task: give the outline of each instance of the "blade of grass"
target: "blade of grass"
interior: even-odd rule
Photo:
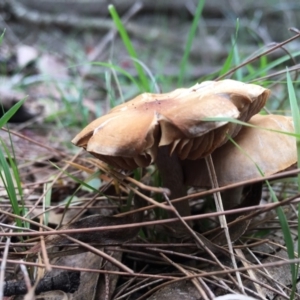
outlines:
[[[14,181],[10,170],[10,167],[2,151],[0,151],[0,177],[1,179],[8,196],[11,205],[13,210],[14,214],[18,216],[21,216],[21,211],[19,207],[18,200],[16,193]],[[15,219],[17,226],[22,227],[22,222],[17,218]],[[5,145],[1,138],[0,141],[3,147],[5,147]]]
[[[109,104],[107,106],[108,109],[116,106],[117,105],[115,99],[116,101],[115,90],[116,89],[112,88],[112,75],[110,71],[108,69],[105,73],[105,84],[107,92],[108,100],[109,100]]]
[[[25,215],[27,211],[27,208],[24,207],[25,203],[23,197],[23,191],[21,183],[21,179],[20,177],[18,168],[14,160],[11,156],[12,155],[9,155],[8,156],[9,152],[7,149],[6,152],[7,153],[9,161],[9,163],[11,167],[13,175],[16,181],[17,186],[20,198],[20,199],[22,206],[22,215]],[[27,224],[28,226],[30,225],[28,224]]]
[[[2,146],[6,153],[9,163],[7,162],[6,158],[3,153],[3,151],[0,151],[0,163],[1,171],[3,170],[0,175],[8,196],[13,209],[14,214],[20,216],[25,213],[24,208],[24,204],[22,200],[22,191],[21,182],[18,170],[15,164],[11,154],[6,145],[1,139]],[[3,115],[0,119],[0,127],[3,127],[9,120],[17,111],[23,104],[25,100],[25,98],[18,102],[13,106],[5,113]],[[15,179],[19,194],[21,198],[22,206],[22,210],[20,209],[13,179],[10,169],[12,169],[13,174]],[[16,222],[19,227],[22,227],[22,222],[18,219],[16,219]],[[0,42],[3,37],[3,33],[0,38]],[[25,227],[29,224],[24,224]]]
[[[297,154],[298,162],[298,169],[300,165],[300,113],[298,104],[293,83],[289,72],[287,68],[287,84],[288,92],[290,103],[292,114],[294,124],[295,132],[298,136],[298,138],[296,137]],[[298,263],[295,272],[295,278],[293,278],[292,287],[292,294],[290,299],[292,299],[292,296],[296,293],[297,276],[299,269],[299,265]],[[300,238],[299,240],[300,232],[300,206],[298,203],[298,258],[300,254]],[[297,177],[298,181],[298,191],[300,191],[300,177],[299,173]]]
[[[260,77],[265,77],[266,75],[264,74],[269,74],[268,72],[277,68],[284,63],[290,60],[290,56],[286,55],[283,56],[275,60],[271,60],[267,62],[268,63],[264,66],[263,67],[264,61],[260,61],[260,65],[257,69],[257,67],[254,68],[255,71],[249,73],[248,75],[244,76],[244,81],[247,82],[253,81],[260,80]],[[299,51],[293,53],[293,57],[295,58],[299,56],[300,52]],[[260,59],[266,56],[258,56],[259,60]],[[250,63],[246,65],[247,67],[251,64]]]
[[[3,115],[0,119],[0,128],[6,124],[9,120],[17,111],[23,104],[25,100],[25,98],[19,101],[15,104],[6,112]],[[0,102],[0,105],[3,112],[4,110],[2,104]]]
[[[224,125],[230,122],[231,123],[239,124],[240,125],[249,127],[254,128],[270,131],[271,132],[280,133],[295,137],[299,139],[300,138],[300,134],[289,132],[278,130],[276,130],[259,126],[253,125],[249,123],[244,122],[236,119],[224,117],[206,117],[208,118],[203,118],[202,121],[220,122],[224,124],[220,124],[223,125]]]
[[[2,34],[0,36],[0,44],[1,46],[5,33],[5,29],[4,29]]]
[[[94,188],[85,182],[79,179],[68,172],[64,170],[55,164],[50,161],[50,164],[54,167],[58,169],[60,171],[61,171],[76,182],[92,191],[97,193],[101,195],[105,195],[99,191],[100,190]]]
[[[261,58],[260,56],[259,63],[259,69],[262,70],[261,76],[263,77],[267,76],[267,72],[266,69],[268,66],[268,60],[267,56],[262,56]]]
[[[195,37],[196,31],[203,9],[205,2],[205,0],[199,0],[190,30],[189,32],[187,41],[183,57],[180,64],[180,69],[178,81],[178,85],[180,88],[183,84],[183,80],[185,73],[186,68],[188,59],[189,57],[193,41]]]
[[[140,87],[139,83],[135,80],[133,76],[122,68],[116,65],[110,63],[100,62],[92,62],[91,64],[96,66],[100,66],[108,68],[111,68],[118,72],[122,74],[135,84],[138,87]]]
[[[238,45],[237,44],[232,37],[232,44],[235,46],[233,47],[234,61],[235,65],[239,65],[240,63],[240,59],[241,61],[238,49]],[[238,69],[235,73],[234,76],[235,74],[235,76],[238,81],[242,81],[243,79],[243,74],[242,69]]]
[[[71,204],[74,200],[76,198],[76,194],[83,186],[89,190],[91,190],[95,188],[93,187],[87,183],[85,184],[87,185],[81,184],[80,184],[74,192],[73,194],[68,197],[66,202],[65,203],[63,214],[60,222],[59,227],[61,226],[68,209],[71,205]],[[92,173],[87,179],[84,180],[88,182],[90,179],[94,178],[98,178],[99,176],[99,171]],[[103,195],[105,195],[98,190],[100,189],[96,189],[98,193]],[[88,187],[86,186],[91,187],[89,188],[87,188]],[[79,181],[82,182],[84,181]]]
[[[237,42],[239,27],[239,19],[237,19],[236,24],[236,29],[235,36],[233,40],[231,49],[227,58],[220,71],[219,76],[217,80],[219,80],[223,78],[223,74],[224,75],[230,70],[232,63],[232,62],[234,55],[235,47]]]
[[[21,179],[19,173],[19,171],[14,159],[12,158],[15,156],[13,151],[13,157],[11,154],[5,143],[2,142],[2,147],[4,148],[6,155],[7,158],[9,162],[9,165],[11,169],[15,183],[19,193],[19,199],[22,206],[20,210],[20,205],[19,207],[20,211],[20,215],[26,215],[27,211],[28,211],[26,207],[25,209],[25,203],[23,197],[23,191],[21,183]],[[29,223],[25,222],[24,221],[23,227],[29,228]],[[13,145],[11,140],[10,140],[12,148],[13,150]]]
[[[89,190],[101,195],[101,196],[105,196],[109,199],[106,195],[97,189],[85,182],[85,181],[89,181],[90,179],[95,178],[99,176],[99,171],[92,173],[88,178],[83,181],[76,177],[71,174],[65,170],[62,169],[54,163],[52,162],[49,163],[54,167],[61,171],[65,174],[70,178],[72,178],[75,182],[79,183],[79,185],[72,195],[68,198],[68,200],[65,205],[65,207],[62,218],[61,217],[61,222],[63,221],[65,214],[67,210],[71,204],[76,193],[83,187],[87,188]],[[74,165],[77,165],[81,170],[81,166],[76,164]],[[89,173],[89,171],[84,169],[84,166],[83,169]]]
[[[257,55],[253,57],[246,60],[238,66],[235,67],[230,70],[226,73],[216,79],[217,80],[219,80],[226,76],[227,76],[233,73],[239,68],[241,68],[252,62],[257,60],[258,59],[262,56],[266,55],[287,44],[296,39],[300,37],[300,32],[298,33],[292,37],[280,43],[276,43],[274,47],[269,48],[265,51],[264,51]],[[294,54],[293,52],[293,57],[295,57]],[[290,60],[290,57],[289,58]]]
[[[112,4],[107,7],[120,35],[129,55],[134,59],[134,65],[139,77],[140,82],[139,86],[141,90],[146,92],[150,92],[150,88],[148,80],[146,75],[143,69],[140,64],[136,61],[138,58],[135,50],[133,46],[126,30],[123,24],[121,19],[118,14],[114,6]]]
[[[289,97],[291,109],[294,125],[296,137],[297,152],[298,162],[298,169],[300,166],[300,113],[298,104],[296,96],[294,87],[293,86],[292,80],[288,71],[287,69],[287,84]],[[300,175],[298,175],[298,189],[300,192]]]

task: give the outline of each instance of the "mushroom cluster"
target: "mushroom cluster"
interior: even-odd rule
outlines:
[[[210,81],[204,82],[187,89],[181,88],[169,93],[161,94],[144,93],[129,101],[112,109],[109,113],[95,120],[80,132],[72,141],[75,145],[82,147],[95,156],[111,165],[122,169],[131,170],[139,166],[144,167],[155,162],[159,147],[168,146],[171,154],[176,153],[181,160],[189,159],[194,160],[204,157],[226,142],[226,135],[235,136],[241,128],[235,124],[227,122],[214,122],[204,121],[209,117],[224,117],[247,121],[263,107],[269,95],[269,91],[257,85],[243,83],[232,80],[224,80],[218,82]]]
[[[220,186],[259,176],[254,163],[246,158],[232,143],[228,142],[228,137],[236,137],[236,141],[261,168],[266,175],[272,173],[280,171],[296,162],[296,147],[294,138],[281,134],[249,127],[243,127],[237,123],[224,121],[224,118],[239,120],[263,127],[284,131],[294,132],[290,118],[277,116],[256,116],[250,119],[261,110],[267,101],[270,91],[258,85],[244,83],[232,80],[202,82],[186,89],[182,88],[169,93],[161,94],[144,93],[129,101],[112,109],[109,113],[95,120],[80,132],[72,141],[77,146],[82,147],[96,157],[114,167],[125,170],[132,170],[138,167],[145,167],[152,163],[156,163],[161,174],[163,185],[170,189],[172,199],[186,195],[186,185],[201,186],[209,186],[207,171],[203,159],[208,155],[212,154]],[[189,204],[185,203],[178,203],[175,207],[181,215],[189,215]],[[269,162],[272,152],[278,152],[281,158],[277,160],[279,165],[275,167],[271,166]],[[223,121],[208,121],[207,118],[217,118],[223,117]],[[278,138],[281,144],[277,148]]]

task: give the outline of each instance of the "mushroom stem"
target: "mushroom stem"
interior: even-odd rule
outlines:
[[[186,196],[186,187],[184,184],[183,172],[181,164],[179,159],[175,153],[170,156],[170,151],[169,146],[158,147],[158,152],[156,162],[162,180],[163,186],[169,189],[171,193],[171,199],[174,199]],[[179,202],[173,204],[176,209],[181,216],[190,216],[190,207],[188,201],[183,201]]]

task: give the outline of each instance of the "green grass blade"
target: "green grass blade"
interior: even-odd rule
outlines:
[[[133,76],[122,68],[116,65],[110,63],[100,62],[94,62],[90,64],[97,66],[100,66],[113,69],[120,73],[126,77],[133,83],[138,87],[140,88],[140,87],[139,83],[135,80]]]
[[[234,58],[234,62],[236,66],[240,64],[241,60],[240,62],[240,57],[239,53],[238,46],[232,38],[232,44],[234,44],[233,50]],[[241,68],[237,69],[234,75],[235,75],[235,76],[238,81],[242,81],[243,79],[243,73]]]
[[[21,179],[20,177],[18,168],[16,164],[12,158],[11,155],[8,155],[9,153],[8,148],[6,151],[7,153],[9,161],[12,171],[14,177],[16,181],[17,187],[19,193],[22,206],[22,212],[24,216],[24,206],[23,191],[21,184]]]
[[[24,206],[24,201],[23,203],[21,180],[19,174],[18,169],[5,143],[1,140],[2,147],[5,151],[7,157],[9,161],[9,165],[2,151],[0,149],[1,155],[1,169],[5,173],[0,176],[4,184],[12,206],[14,214],[19,215],[24,215],[26,212]],[[3,115],[0,119],[0,127],[3,127],[16,112],[22,106],[26,99],[20,100],[5,113]],[[20,197],[22,205],[22,210],[19,206],[14,184],[13,177],[14,177]],[[18,226],[22,228],[22,223],[18,218],[16,221]],[[24,227],[29,226],[29,224],[25,222]],[[10,170],[12,170],[13,178]],[[0,109],[4,110],[2,106]],[[14,154],[13,148],[12,144],[12,150]],[[1,35],[0,39],[3,37]]]
[[[96,189],[90,185],[74,176],[68,172],[64,170],[55,164],[51,162],[50,163],[51,165],[56,168],[60,171],[61,171],[76,182],[80,184],[80,185],[85,187],[89,189],[89,190],[102,195],[105,195],[102,193],[97,189]],[[90,180],[91,176],[87,179]]]
[[[289,55],[285,55],[275,60],[268,60],[265,66],[263,66],[263,60],[260,60],[260,66],[254,68],[255,71],[250,73],[246,76],[244,77],[244,81],[247,82],[253,81],[260,80],[260,77],[262,77],[269,73],[271,71],[277,70],[275,69],[278,68],[280,69],[280,66],[290,60],[290,56]],[[300,51],[293,53],[293,58],[295,59],[300,55]],[[266,56],[261,56],[261,58],[262,58]],[[245,65],[248,66],[249,64]]]
[[[237,19],[236,25],[236,29],[235,36],[233,40],[232,46],[228,56],[220,71],[218,79],[222,79],[223,75],[227,74],[231,67],[234,55],[234,50],[237,42],[239,27],[239,19]]]
[[[10,166],[7,161],[4,155],[2,150],[0,150],[0,166],[2,171],[0,175],[10,201],[14,214],[18,215],[18,216],[22,215],[22,211],[19,206],[18,199],[16,193],[15,186],[12,175],[10,170]],[[8,149],[3,141],[1,140],[2,147],[5,151],[11,165],[12,169],[20,196],[22,195],[22,191],[21,182],[18,171],[15,165],[11,155]],[[0,127],[4,126],[23,104],[26,99],[23,99],[10,108],[6,113],[4,113],[0,120]],[[22,222],[18,219],[16,219],[16,222],[19,227],[22,227]],[[1,37],[4,35],[2,33]],[[3,111],[3,106],[2,109]],[[24,214],[24,209],[23,212]]]
[[[13,155],[13,157],[12,156],[10,152],[5,143],[2,143],[2,147],[3,147],[6,153],[7,158],[9,162],[9,165],[11,169],[15,182],[19,195],[19,199],[22,206],[21,209],[18,203],[19,211],[19,215],[23,215],[22,216],[26,215],[27,211],[28,211],[25,207],[25,203],[23,197],[23,191],[21,183],[21,179],[19,173],[19,171],[14,159],[12,158],[14,157],[15,157],[13,149],[13,145],[11,140],[10,139]],[[29,228],[29,223],[25,222],[23,223],[23,227]]]
[[[4,126],[9,120],[17,111],[23,104],[25,100],[26,99],[23,99],[19,101],[13,106],[5,113],[3,115],[0,119],[0,127]],[[4,110],[3,109],[3,107],[1,107],[2,105],[0,104],[0,109]]]
[[[0,36],[0,44],[1,46],[5,33],[5,29],[4,29],[2,34]]]
[[[295,91],[292,80],[289,72],[287,68],[287,84],[288,92],[290,103],[292,114],[294,124],[295,132],[298,136],[295,141],[296,141],[297,152],[298,164],[298,169],[300,166],[300,113]],[[297,278],[294,278],[293,277],[292,286],[292,294],[290,299],[292,299],[292,297],[296,291]],[[298,203],[298,236],[299,238],[300,234],[300,206]],[[297,177],[298,185],[298,191],[300,191],[300,175],[299,173]],[[298,238],[298,258],[300,255],[300,239]],[[298,263],[295,272],[295,277],[299,270],[299,265]]]
[[[199,0],[198,5],[196,9],[195,15],[190,29],[183,57],[180,64],[180,70],[178,82],[178,86],[181,87],[183,84],[183,80],[185,73],[186,68],[188,59],[189,57],[193,41],[195,37],[196,31],[203,9],[205,2],[205,0]]]
[[[4,155],[2,150],[0,148],[0,177],[8,196],[14,214],[20,216],[21,216],[21,211],[19,207],[17,194],[16,193],[14,181],[10,170],[10,167]],[[22,227],[22,221],[16,218],[16,222],[17,226]],[[0,139],[1,144],[4,149],[7,149],[5,143]]]
[[[134,65],[139,77],[140,81],[140,85],[139,85],[141,89],[142,90],[146,92],[150,92],[150,86],[146,75],[143,69],[140,64],[136,61],[138,58],[135,50],[133,46],[126,30],[114,6],[112,4],[107,7],[120,35],[129,55],[134,59]]]
[[[267,56],[261,56],[259,60],[260,63],[259,68],[261,71],[261,76],[263,77],[267,76],[267,72],[266,70],[268,66],[268,60]]]
[[[265,130],[272,132],[284,134],[291,136],[292,136],[299,139],[300,138],[300,134],[295,133],[291,132],[284,131],[271,129],[269,128],[253,125],[249,123],[238,120],[233,118],[221,117],[206,117],[208,118],[203,118],[202,121],[221,122],[225,123],[222,125],[224,125],[227,123],[232,123],[240,125],[249,127],[254,128]]]
[[[294,87],[293,86],[292,80],[288,71],[287,72],[287,84],[289,97],[292,115],[294,124],[295,132],[298,137],[296,137],[297,152],[298,162],[298,168],[300,168],[300,119],[300,113],[298,104],[296,96]],[[300,173],[298,176],[298,189],[300,192]]]

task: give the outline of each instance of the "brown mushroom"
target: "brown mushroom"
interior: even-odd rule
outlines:
[[[219,186],[226,186],[235,183],[248,180],[262,178],[260,171],[266,176],[274,174],[285,170],[293,165],[297,162],[297,154],[295,137],[277,131],[292,133],[294,132],[293,121],[291,117],[276,115],[255,115],[250,119],[249,124],[256,127],[250,127],[244,126],[234,140],[238,144],[242,151],[231,142],[229,142],[216,150],[212,155],[215,170]],[[190,186],[207,187],[211,187],[205,161],[201,159],[196,161],[186,160],[182,162],[185,178],[185,183]],[[229,193],[231,199],[236,190],[235,190]],[[228,208],[232,206],[227,204]],[[237,204],[235,200],[233,204]]]
[[[127,170],[132,170],[139,166],[144,167],[155,161],[161,173],[163,185],[171,190],[172,199],[185,195],[186,191],[183,181],[183,177],[180,160],[188,159],[193,160],[205,157],[226,142],[228,136],[235,136],[240,129],[239,125],[224,121],[211,122],[203,120],[208,117],[222,117],[233,118],[246,121],[263,107],[269,95],[269,91],[257,85],[243,83],[232,80],[224,80],[218,82],[210,81],[201,83],[186,89],[182,88],[169,93],[161,94],[154,94],[144,93],[129,101],[112,109],[108,114],[94,121],[81,131],[72,141],[76,145],[84,148],[96,157],[115,167]],[[189,206],[186,202],[175,205],[181,215],[190,215]]]

